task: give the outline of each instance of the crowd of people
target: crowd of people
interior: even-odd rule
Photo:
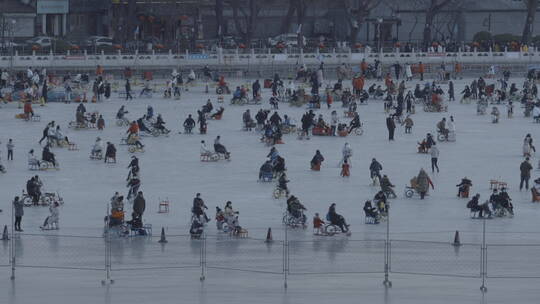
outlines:
[[[454,82],[462,69],[457,63],[450,74],[442,64],[433,81],[424,82],[426,69],[422,62],[415,64],[393,64],[386,73],[378,59],[371,64],[363,59],[356,74],[351,77],[350,89],[346,83],[348,76],[346,65],[339,65],[336,82],[321,90],[326,83],[324,63],[314,70],[299,66],[295,81],[290,81],[287,89],[277,72],[270,83],[271,96],[268,102],[273,111],[262,108],[253,116],[248,108],[241,115],[243,130],[249,132],[256,131],[271,149],[258,173],[259,181],[276,181],[275,198],[287,197],[287,212],[293,226],[306,226],[307,217],[304,213],[307,209],[296,196],[291,195],[290,182],[286,173],[285,158],[279,154],[276,146],[284,143],[283,135],[297,131],[299,139],[309,139],[311,135],[338,136],[361,135],[364,125],[360,118],[359,107],[371,100],[380,100],[386,115],[385,122],[388,132],[388,141],[395,141],[397,127],[403,126],[406,134],[412,134],[417,105],[422,104],[425,112],[446,112],[448,103],[455,102]],[[491,113],[495,124],[501,119],[498,106],[506,105],[509,119],[514,112],[513,102],[522,104],[525,109],[525,116],[540,121],[540,105],[535,72],[530,73],[520,90],[515,83],[510,84],[510,72],[503,71],[500,79],[492,81],[479,77],[466,86],[462,92],[461,103],[477,101],[479,107],[489,102],[495,105]],[[111,200],[106,222],[108,228],[128,226],[144,235],[143,215],[146,203],[142,191],[138,158],[133,154],[126,181],[128,189],[126,200],[134,204],[130,220],[125,220],[124,197],[117,192]],[[161,114],[156,115],[152,106],[148,104],[145,115],[133,120],[127,118],[127,106],[122,105],[116,113],[116,125],[127,127],[125,141],[131,153],[144,152],[143,136],[167,136],[170,132]],[[370,223],[379,223],[389,214],[390,200],[397,198],[395,186],[379,161],[373,158],[368,170],[372,186],[380,189],[373,198],[364,202],[363,210]],[[38,143],[43,146],[40,160],[31,149],[28,154],[28,165],[34,168],[60,168],[53,148],[72,144],[56,121],[51,121],[46,126]],[[454,115],[434,123],[437,137],[429,133],[418,144],[418,152],[430,155],[432,174],[440,174],[439,157],[446,152],[439,142],[456,141],[456,128]],[[481,216],[494,214],[502,216],[515,214],[506,188],[501,188],[499,192],[492,194],[487,205],[479,203],[479,193],[466,206]],[[224,107],[215,108],[210,99],[197,112],[196,121],[190,113],[182,123],[183,133],[191,134],[199,123],[199,134],[207,134],[209,119],[220,120],[225,111]],[[336,212],[336,204],[332,202],[324,219],[316,213],[313,221],[315,229],[321,233],[328,233],[328,225],[336,226],[343,233],[351,233],[344,217]],[[233,209],[231,201],[227,201],[223,209],[216,207],[216,222],[219,230],[233,231],[238,235],[244,230],[239,224],[238,211]],[[45,103],[47,98],[48,75],[45,69],[40,72],[29,68],[26,73],[18,73],[14,79],[17,86],[30,87],[41,86]],[[88,113],[82,101],[76,108],[74,127],[79,128],[95,128],[102,131],[105,127],[105,118],[97,112]],[[200,141],[200,156],[203,161],[231,160],[231,153],[221,141],[221,136],[217,135],[213,142],[213,149],[207,147],[205,139]],[[190,233],[200,236],[210,218],[204,213],[207,208],[199,192],[193,202]],[[529,162],[535,151],[531,134],[527,134],[523,144],[524,161],[520,164],[521,188],[528,190],[533,167]],[[191,69],[185,83],[180,72],[174,70],[165,88],[164,97],[181,96],[181,91],[198,78]],[[114,143],[103,141],[99,135],[90,149],[90,158],[116,162],[117,150]],[[421,168],[418,174],[411,179],[409,189],[421,199],[426,199],[430,186],[434,190],[434,184],[425,169]],[[92,86],[92,99],[98,102],[111,97],[111,87],[99,65]],[[238,85],[232,94],[232,101],[247,98],[261,100],[263,87],[256,79],[251,86]],[[301,101],[308,104],[308,109],[298,119],[300,123],[296,125],[295,118],[280,111],[279,105],[286,102],[293,104]],[[341,177],[351,176],[353,150],[346,142],[342,149],[342,158],[339,164]],[[205,66],[203,75],[216,83],[222,94],[227,94],[228,86],[224,76],[217,77]],[[41,183],[37,177],[27,182],[27,192],[34,202],[39,201]],[[321,149],[317,149],[309,162],[311,171],[322,171],[325,160]],[[42,227],[58,227],[58,206],[51,204],[51,216]],[[465,177],[459,185],[458,197],[468,197],[472,182]],[[90,81],[87,76],[65,77],[67,97],[73,83]],[[147,80],[138,98],[149,97],[154,90]],[[125,80],[125,99],[132,100],[130,78]],[[8,160],[13,160],[14,141],[10,138],[7,144]],[[330,113],[329,118],[317,112],[325,101]],[[334,104],[340,100],[346,116],[340,118]],[[534,197],[539,197],[539,184],[536,179],[531,189]],[[34,115],[30,100],[23,110],[27,116]],[[408,87],[415,77],[422,82]],[[371,77],[376,81],[367,87],[367,82]],[[297,82],[307,84],[302,87],[295,87]],[[18,206],[20,198],[16,198],[13,205]],[[310,87],[310,96],[305,92]],[[20,228],[20,219],[16,226]]]

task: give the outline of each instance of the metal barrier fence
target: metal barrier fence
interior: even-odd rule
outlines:
[[[540,244],[486,244],[484,237],[482,243],[462,243],[457,246],[453,243],[409,240],[352,240],[345,236],[321,237],[308,241],[288,240],[267,242],[263,239],[239,238],[227,235],[207,236],[194,240],[188,235],[168,236],[168,243],[160,243],[158,237],[149,236],[103,237],[74,236],[43,234],[12,233],[7,240],[0,240],[0,274],[10,272],[14,280],[17,268],[33,268],[67,270],[93,271],[106,278],[102,283],[112,283],[115,274],[143,271],[167,270],[180,272],[184,269],[192,269],[201,273],[199,279],[203,280],[214,271],[230,271],[229,277],[234,279],[234,272],[243,272],[264,275],[275,275],[283,277],[285,288],[289,276],[299,277],[313,275],[369,274],[380,278],[387,286],[391,286],[391,275],[396,274],[407,276],[435,276],[482,280],[481,291],[486,292],[485,283],[487,279],[540,279]]]

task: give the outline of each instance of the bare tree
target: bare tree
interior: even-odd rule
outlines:
[[[538,0],[524,0],[524,2],[526,6],[527,12],[527,16],[522,36],[522,44],[527,44],[530,42],[533,30],[534,20],[535,22],[535,17],[538,6]]]
[[[126,32],[124,37],[129,41],[133,39],[136,27],[135,21],[136,15],[136,1],[134,0],[128,0],[127,17],[127,24],[124,28]],[[139,28],[139,31],[143,30]]]
[[[432,32],[433,22],[435,17],[442,9],[454,0],[428,0],[429,2],[425,10],[425,24],[423,36],[424,44],[426,48],[432,41]]]
[[[222,0],[216,0],[215,3],[216,24],[216,31],[217,37],[220,42],[222,42],[224,33],[224,21],[223,17],[224,1]]]
[[[297,22],[298,26],[297,33],[298,47],[303,48],[304,44],[303,27],[304,24],[307,7],[305,0],[295,0],[296,2]]]
[[[306,0],[289,0],[288,3],[289,3],[287,13],[283,21],[281,28],[281,33],[288,33],[294,17],[296,14],[298,27],[296,31],[298,35],[298,46],[302,48],[304,39],[302,34],[304,21],[305,21],[305,17],[307,9]]]
[[[371,10],[378,6],[383,0],[355,0],[349,1],[345,0],[345,5],[349,6],[349,9],[353,5],[352,1],[356,1],[357,9],[352,9],[351,11],[352,17],[350,39],[350,44],[352,45],[356,44],[357,40],[358,33],[361,27],[365,20],[369,15]]]
[[[233,11],[233,17],[235,25],[236,31],[242,36],[245,43],[247,47],[250,47],[253,36],[257,23],[255,21],[257,18],[261,9],[256,0],[249,0],[245,1],[237,0],[232,0],[230,3],[232,7]],[[241,19],[240,21],[239,12],[242,14],[245,27],[243,30]],[[247,10],[244,8],[247,1]]]
[[[295,14],[297,7],[297,0],[289,0],[288,3],[288,8],[287,13],[283,21],[280,33],[288,33],[292,22],[293,17]]]

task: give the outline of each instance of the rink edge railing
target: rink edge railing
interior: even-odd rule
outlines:
[[[289,53],[285,50],[277,54],[270,51],[250,51],[236,50],[230,54],[220,49],[214,52],[202,53],[173,53],[172,51],[160,53],[153,51],[149,53],[124,53],[119,50],[115,53],[89,54],[85,51],[75,53],[67,52],[63,54],[45,53],[20,54],[15,51],[12,55],[6,55],[0,56],[0,68],[7,68],[22,69],[30,67],[93,69],[98,65],[111,69],[122,69],[129,66],[134,69],[169,69],[180,66],[200,67],[206,65],[213,67],[224,66],[249,68],[251,66],[284,66],[305,64],[310,65],[324,63],[328,65],[338,65],[343,63],[354,65],[358,64],[364,59],[371,63],[376,59],[385,65],[398,63],[403,64],[407,63],[414,64],[421,62],[428,64],[452,63],[457,62],[467,64],[529,64],[540,63],[540,50],[520,51],[516,52],[502,51],[443,52],[439,53],[419,52],[389,52],[371,53],[335,50],[323,53],[318,51],[307,53],[301,52]]]
[[[113,237],[109,232],[100,237],[68,236],[49,234],[25,234],[12,231],[8,234],[9,240],[0,240],[0,247],[9,252],[9,259],[0,258],[0,274],[6,269],[11,269],[11,279],[16,280],[18,269],[32,269],[69,271],[73,270],[103,273],[102,284],[112,284],[115,274],[138,271],[176,271],[186,275],[183,271],[199,272],[198,279],[203,281],[215,271],[228,271],[231,279],[235,273],[245,272],[262,275],[282,276],[284,289],[288,287],[289,277],[321,275],[379,275],[384,286],[392,287],[391,276],[396,275],[409,277],[420,276],[445,277],[480,281],[480,291],[487,292],[486,281],[496,279],[540,279],[539,263],[533,259],[540,259],[540,244],[486,244],[484,219],[481,243],[458,243],[390,239],[389,234],[383,239],[355,240],[342,235],[312,240],[289,240],[286,228],[283,240],[268,241],[255,238],[238,238],[227,235],[211,236],[204,235],[199,239],[191,239],[189,235],[169,235],[167,243],[159,243],[156,236]]]

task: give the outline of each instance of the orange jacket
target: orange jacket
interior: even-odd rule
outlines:
[[[358,90],[363,90],[364,84],[364,78],[362,75],[361,77],[355,78],[353,80],[353,87]]]
[[[100,66],[99,65],[96,69],[96,75],[102,75],[103,73],[103,68]]]
[[[458,63],[456,63],[455,66],[455,72],[457,73],[461,72],[461,65]]]
[[[227,85],[227,84],[224,79],[224,76],[220,76],[219,81],[219,86],[223,87]]]
[[[314,228],[320,228],[324,225],[324,221],[318,217],[315,217],[313,220],[313,224]]]
[[[424,73],[425,71],[425,69],[424,64],[420,63],[422,64],[419,64],[418,69],[419,73]]]
[[[135,122],[131,124],[129,129],[128,130],[129,133],[134,134],[138,133],[139,131],[139,127],[137,123]]]
[[[25,102],[23,110],[25,114],[31,113],[33,112],[31,102]]]
[[[342,166],[341,176],[345,177],[346,176],[350,176],[350,165],[348,163],[344,163]]]

